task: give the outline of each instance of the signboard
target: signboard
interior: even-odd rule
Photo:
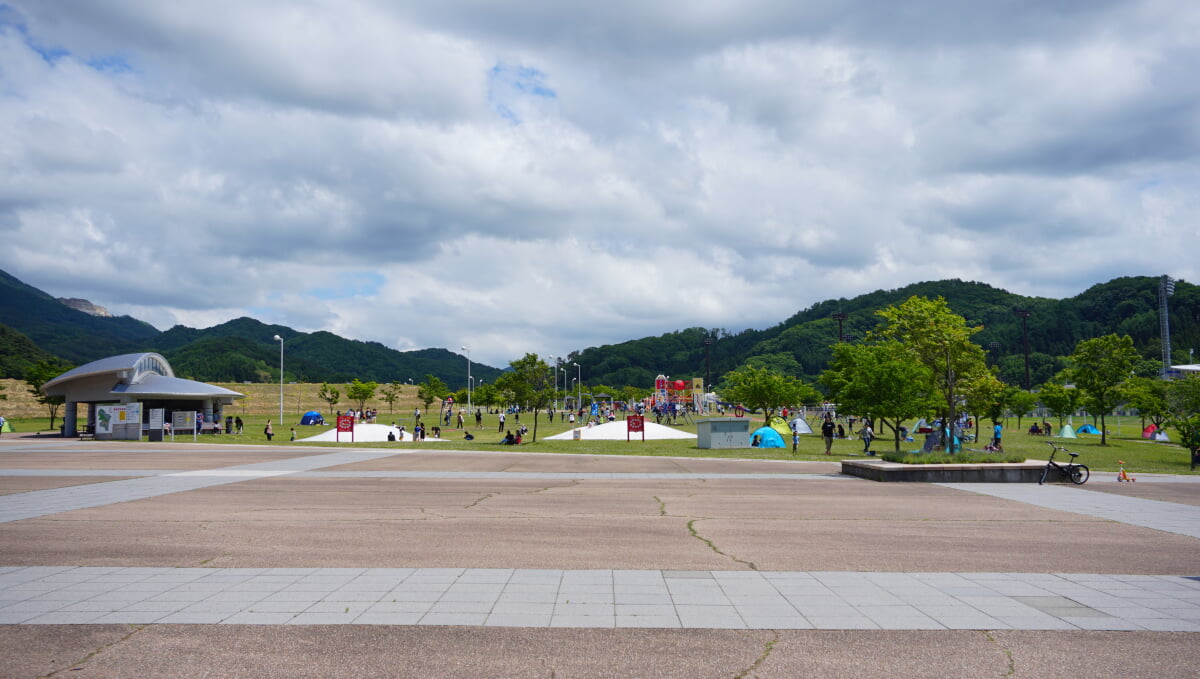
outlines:
[[[139,439],[141,435],[141,415],[142,411],[140,403],[120,405],[99,405],[96,409],[96,415],[95,432],[98,438]]]
[[[645,438],[645,420],[644,416],[639,416],[636,415],[627,417],[627,441],[629,441],[632,433],[640,433],[644,442]]]
[[[191,431],[193,434],[193,439],[196,440],[198,432],[197,415],[197,411],[174,411],[172,415],[171,436],[173,441],[176,433],[182,431]]]
[[[161,442],[163,439],[163,429],[165,413],[164,409],[160,408],[153,408],[149,410],[148,431],[149,440],[153,442]]]
[[[349,433],[351,437],[351,442],[354,442],[354,417],[347,415],[339,415],[337,418],[337,433],[335,434],[336,440],[340,441],[340,435],[344,432]]]

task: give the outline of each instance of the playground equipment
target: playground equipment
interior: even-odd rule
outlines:
[[[1119,470],[1117,478],[1117,482],[1135,482],[1137,478],[1129,476],[1124,467],[1125,462],[1120,460],[1118,462],[1119,466]]]

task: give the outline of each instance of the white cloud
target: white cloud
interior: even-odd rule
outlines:
[[[406,348],[471,345],[474,359],[500,365],[531,350],[546,355],[694,326],[738,328],[771,326],[816,301],[949,276],[984,281],[1025,294],[1065,297],[1112,276],[1163,273],[1196,280],[1198,266],[1179,244],[1196,242],[1200,89],[1195,78],[1200,8],[1167,0],[985,6],[960,2],[714,3],[685,8],[653,3],[387,2],[221,2],[200,4],[15,1],[0,22],[0,268],[55,295],[83,297],[156,324],[206,326],[241,315]]]

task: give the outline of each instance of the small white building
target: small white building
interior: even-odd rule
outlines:
[[[143,418],[147,418],[150,409],[161,408],[165,410],[165,421],[170,422],[173,411],[195,411],[203,414],[204,422],[214,427],[220,424],[224,407],[245,396],[240,393],[209,384],[175,377],[172,368],[162,355],[147,352],[127,354],[101,359],[70,370],[45,383],[41,389],[49,396],[63,396],[65,400],[64,436],[77,436],[78,404],[88,404],[87,426],[95,432],[97,405],[142,403]]]

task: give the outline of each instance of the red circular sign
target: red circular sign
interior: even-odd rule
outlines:
[[[351,416],[344,416],[338,416],[337,421],[337,430],[340,432],[349,432],[353,431],[354,425],[354,418]]]
[[[628,431],[633,432],[642,432],[644,428],[644,417],[640,416],[632,416],[627,419]]]
[[[676,380],[673,384],[673,388],[678,391],[685,390],[686,384],[683,380]]]

